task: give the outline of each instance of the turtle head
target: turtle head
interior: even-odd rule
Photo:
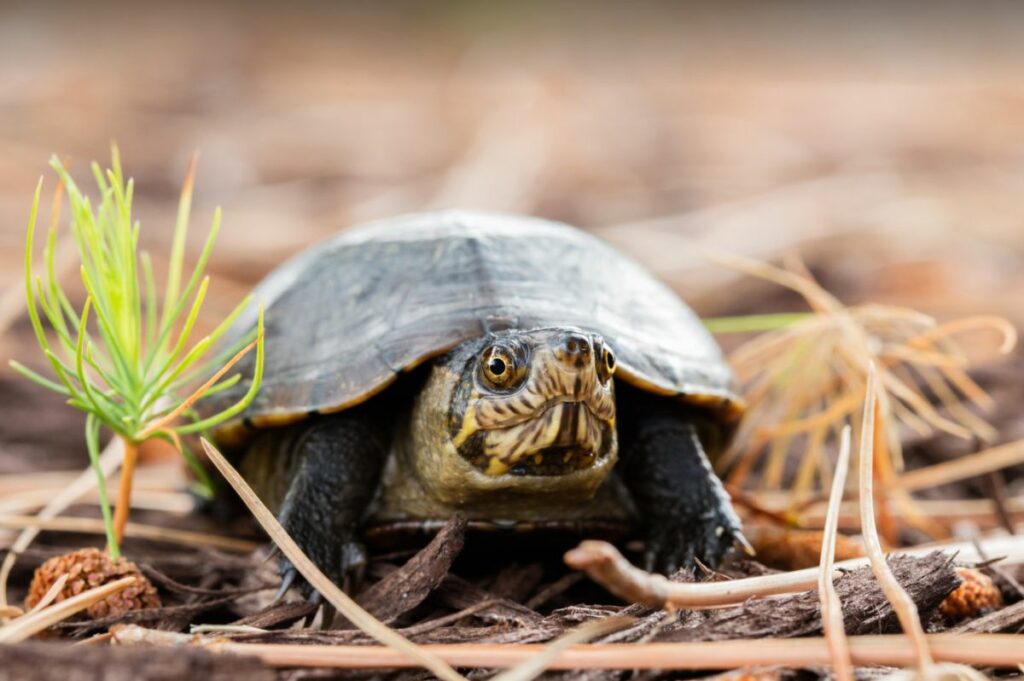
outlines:
[[[615,354],[598,334],[574,328],[547,328],[528,331],[505,331],[464,342],[439,361],[417,405],[414,426],[439,445],[427,449],[447,452],[473,470],[469,477],[483,487],[510,487],[528,479],[551,489],[581,487],[592,492],[615,462],[617,451],[614,390]],[[439,465],[447,471],[451,461]]]

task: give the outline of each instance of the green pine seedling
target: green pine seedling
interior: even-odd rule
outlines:
[[[85,440],[97,480],[110,554],[116,558],[128,513],[132,478],[139,445],[152,437],[169,441],[182,453],[207,490],[211,489],[205,471],[179,437],[209,429],[245,410],[258,391],[263,372],[263,316],[261,307],[257,328],[230,348],[214,351],[217,342],[250,301],[244,300],[208,335],[191,344],[190,338],[209,285],[209,277],[203,275],[221,220],[220,208],[216,209],[207,239],[187,280],[182,277],[196,159],[190,166],[180,197],[163,297],[159,303],[150,257],[138,248],[140,224],[131,217],[134,181],[124,179],[117,147],[113,145],[111,168],[104,172],[96,162],[91,167],[101,197],[95,209],[55,155],[49,163],[60,179],[52,222],[43,251],[44,275],[33,274],[34,237],[43,178],[36,188],[29,221],[25,253],[25,285],[30,319],[38,342],[54,373],[50,379],[12,360],[11,367],[33,381],[68,398],[68,403],[86,413]],[[70,229],[81,261],[81,276],[86,298],[77,310],[61,285],[54,263],[61,187],[66,187],[71,207]],[[256,358],[251,386],[241,400],[217,414],[200,419],[192,407],[197,400],[229,388],[241,380],[240,374],[225,378],[231,367],[255,346]],[[116,508],[112,513],[99,463],[101,429],[105,427],[122,439],[125,453]],[[184,390],[204,380],[202,385],[183,398]]]

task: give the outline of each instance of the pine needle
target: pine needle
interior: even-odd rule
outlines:
[[[54,519],[82,496],[96,487],[97,479],[94,467],[89,467],[82,472],[61,491],[34,517],[37,521],[44,522]],[[9,577],[19,554],[27,549],[38,535],[40,531],[39,524],[32,524],[25,527],[11,546],[0,567],[0,610],[7,604],[6,592]],[[122,442],[116,437],[107,446],[98,458],[98,469],[103,477],[108,477],[119,467],[122,456]]]
[[[305,579],[343,616],[377,641],[393,649],[447,681],[465,681],[464,677],[437,656],[428,653],[374,617],[338,588],[304,553],[242,477],[209,441],[203,438],[201,442],[205,452],[213,464],[232,487],[275,544]]]
[[[203,546],[243,553],[251,552],[259,545],[247,540],[194,531],[182,530],[147,524],[128,522],[125,527],[125,535],[129,537],[173,543],[189,546]],[[94,534],[103,534],[107,531],[104,521],[100,519],[77,517],[65,517],[42,519],[37,516],[0,515],[0,527],[20,529],[50,530]]]
[[[635,622],[635,618],[625,617],[607,617],[585,623],[567,632],[548,644],[542,652],[512,668],[493,677],[491,681],[531,681],[544,673],[559,656],[571,647],[598,637],[618,631]]]
[[[992,330],[999,338],[998,352],[1009,352],[1017,343],[1017,333],[1007,320],[990,316],[978,316],[942,323],[911,309],[872,304],[848,307],[819,285],[799,262],[789,262],[785,268],[730,254],[714,253],[708,257],[720,264],[790,289],[800,294],[813,312],[803,316],[788,315],[789,324],[762,334],[734,350],[729,359],[742,385],[749,410],[730,448],[720,458],[718,464],[729,471],[728,480],[734,487],[744,487],[753,470],[761,470],[759,486],[761,490],[788,489],[795,505],[828,486],[828,457],[824,448],[863,401],[868,365],[876,366],[880,392],[877,397],[879,429],[884,439],[876,449],[876,483],[888,491],[904,467],[898,433],[901,425],[925,437],[941,432],[991,443],[997,435],[993,427],[965,406],[965,401],[989,410],[994,400],[965,373],[968,361],[955,340],[956,335]],[[922,518],[909,495],[896,495],[896,501],[912,523]],[[786,464],[796,451],[801,460],[795,467]],[[933,533],[938,529],[922,521],[918,528]],[[925,389],[937,398],[939,406],[934,406]],[[894,525],[882,515],[886,530]]]
[[[129,576],[94,588],[50,606],[40,611],[27,614],[0,628],[0,643],[15,643],[20,642],[72,616],[111,595],[136,583],[137,578]]]
[[[848,642],[845,632],[841,603],[833,581],[833,569],[836,545],[839,512],[844,492],[851,450],[850,427],[846,426],[842,432],[839,456],[832,487],[822,542],[818,584],[824,634],[829,646],[833,667],[838,681],[852,681],[854,677]]]
[[[28,614],[32,614],[38,612],[46,607],[55,600],[62,590],[67,582],[70,576],[67,572],[59,576],[44,595],[34,607],[30,610]]]
[[[935,663],[914,601],[898,582],[885,559],[875,522],[874,504],[873,473],[877,395],[876,374],[875,367],[871,364],[868,374],[867,397],[862,418],[862,432],[860,440],[860,498],[862,533],[865,546],[872,570],[882,589],[897,615],[904,633],[908,636],[915,651],[918,670],[924,675]]]

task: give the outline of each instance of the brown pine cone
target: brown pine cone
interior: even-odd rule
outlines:
[[[135,577],[137,582],[90,606],[78,618],[98,619],[106,616],[122,614],[132,610],[160,607],[161,603],[155,587],[139,570],[135,564],[122,557],[112,561],[107,553],[95,548],[87,548],[50,558],[35,571],[25,603],[26,609],[35,606],[63,574],[69,574],[69,578],[54,601],[59,602],[88,590],[127,576]]]
[[[975,568],[956,567],[956,571],[962,580],[962,584],[949,595],[939,606],[940,613],[953,621],[958,621],[975,617],[987,611],[1001,608],[1004,604],[1001,592],[990,577]]]

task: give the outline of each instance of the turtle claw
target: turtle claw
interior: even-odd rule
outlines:
[[[741,531],[737,530],[733,536],[733,540],[734,546],[751,558],[756,557],[757,553],[756,549],[752,545],[743,534]]]
[[[299,574],[297,570],[291,566],[290,561],[287,569],[282,570],[282,581],[273,601],[275,605],[281,602],[284,597],[294,583]]]
[[[326,558],[323,549],[307,552],[327,578],[347,593],[352,593],[361,585],[367,564],[367,554],[362,544],[352,539],[348,539],[336,544],[336,558]],[[274,602],[280,601],[292,587],[298,587],[307,600],[314,605],[320,605],[324,598],[298,571],[287,557],[281,557],[278,570],[282,580]]]
[[[359,588],[363,581],[368,560],[365,549],[361,543],[350,540],[342,544],[340,551],[340,561],[339,572],[341,579],[335,582],[339,584],[346,593],[351,593]]]
[[[671,513],[652,519],[644,559],[646,569],[670,575],[682,568],[697,574],[701,572],[700,565],[712,569],[717,567],[728,550],[735,544],[745,548],[750,546],[742,534],[738,522],[730,506],[715,506],[697,517],[687,514],[680,508],[677,513]]]

